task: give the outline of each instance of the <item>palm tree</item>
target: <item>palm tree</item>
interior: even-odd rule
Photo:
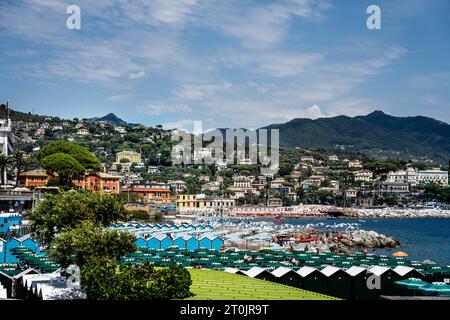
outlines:
[[[13,161],[11,157],[4,154],[0,154],[0,169],[1,181],[1,185],[5,185],[5,176],[8,169],[11,165]]]
[[[19,182],[20,175],[23,167],[26,161],[26,156],[24,152],[20,150],[19,150],[15,152],[14,151],[12,158],[14,165],[17,170],[16,181],[16,186],[18,186]]]

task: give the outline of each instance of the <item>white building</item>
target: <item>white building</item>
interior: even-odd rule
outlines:
[[[15,141],[11,128],[11,121],[10,119],[4,120],[6,119],[0,119],[0,149],[2,154],[9,156],[13,154],[14,148],[13,146]],[[6,183],[7,179],[7,170],[5,170],[4,176],[4,180]]]
[[[441,170],[437,168],[429,170],[420,170],[418,173],[418,183],[421,184],[436,184],[444,186],[448,186],[448,171]]]
[[[448,186],[448,172],[444,170],[437,168],[426,170],[418,170],[410,167],[406,171],[400,170],[393,172],[389,172],[387,175],[387,182],[402,183],[407,183],[412,186],[427,184],[435,184],[444,186]]]
[[[77,135],[84,136],[89,135],[89,133],[90,133],[88,129],[84,128],[82,128],[77,131]]]
[[[365,170],[357,172],[353,175],[355,176],[355,181],[364,181],[368,182],[372,180],[373,178],[373,172],[372,172],[368,170]]]

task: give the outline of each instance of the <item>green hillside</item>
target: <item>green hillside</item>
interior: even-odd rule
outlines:
[[[356,152],[370,153],[370,151],[383,150],[392,157],[400,157],[410,155],[419,157],[426,156],[441,163],[447,163],[450,153],[450,125],[441,121],[421,116],[413,117],[396,117],[388,115],[380,111],[376,111],[368,115],[355,117],[340,116],[328,118],[320,118],[315,120],[299,118],[283,124],[274,124],[265,128],[280,130],[280,145],[284,147],[326,148],[326,149],[343,147]]]

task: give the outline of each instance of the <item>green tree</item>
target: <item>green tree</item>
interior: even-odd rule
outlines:
[[[81,146],[74,143],[63,141],[57,141],[49,144],[40,150],[37,156],[41,162],[44,158],[53,154],[62,153],[66,154],[70,156],[80,163],[87,171],[100,171],[101,167],[99,160],[90,152],[85,148]]]
[[[23,168],[26,162],[26,157],[24,152],[20,150],[18,150],[13,153],[12,159],[14,163],[15,167],[17,171],[16,180],[16,185],[17,187],[19,183],[19,179]]]
[[[119,265],[112,262],[103,264],[88,264],[81,269],[81,282],[90,300],[160,300],[183,299],[193,295],[189,289],[192,282],[190,274],[186,269],[178,267],[165,268],[157,270],[147,263],[138,265]]]
[[[136,238],[133,234],[126,232],[121,232],[117,230],[106,229],[96,226],[92,221],[83,221],[76,227],[63,232],[57,235],[50,244],[49,255],[59,263],[64,268],[72,264],[77,264],[80,268],[89,263],[100,264],[119,261],[125,254],[134,252],[137,248],[134,242]]]
[[[73,177],[83,175],[85,172],[85,168],[75,159],[71,156],[67,154],[61,153],[56,153],[47,156],[41,160],[40,164],[48,173],[53,175],[57,173],[59,181],[61,185],[69,185]]]
[[[13,160],[11,157],[4,154],[0,154],[0,169],[1,181],[1,185],[5,185],[5,175],[7,171],[11,166],[13,162]]]
[[[47,194],[44,200],[40,202],[35,211],[31,213],[30,218],[32,231],[39,240],[49,244],[57,233],[74,228],[84,221],[90,221],[99,226],[108,226],[113,222],[125,217],[125,211],[121,199],[115,195],[94,193],[89,191],[71,191],[53,195]]]

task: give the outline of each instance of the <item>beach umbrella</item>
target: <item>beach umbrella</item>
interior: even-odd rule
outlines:
[[[393,252],[392,256],[397,257],[407,257],[408,255],[408,254],[402,251],[398,251],[394,253]]]
[[[428,285],[430,284],[422,280],[414,278],[409,278],[411,279],[397,281],[395,282],[394,283],[399,286],[404,288],[411,289],[417,289]]]
[[[424,286],[417,290],[426,295],[439,296],[450,296],[450,285],[448,285],[442,282],[434,282],[430,285]]]

